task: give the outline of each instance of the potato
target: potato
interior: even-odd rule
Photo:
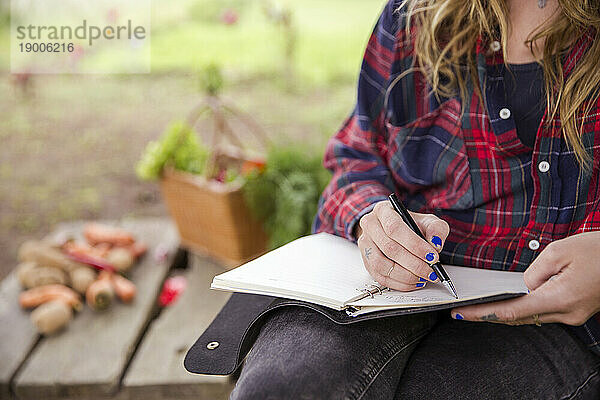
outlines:
[[[83,265],[70,259],[58,249],[46,242],[40,241],[27,241],[20,246],[18,253],[18,257],[19,261],[23,262],[27,261],[31,262],[35,262],[40,265],[62,269],[63,271],[68,272]]]
[[[28,288],[36,287],[44,285],[53,284],[58,284],[67,285],[68,281],[66,274],[61,270],[57,268],[45,266],[40,266],[31,271],[31,279],[30,284]]]
[[[85,294],[86,291],[90,284],[96,280],[97,273],[91,268],[85,267],[81,267],[73,270],[70,273],[71,286],[73,289],[81,294]]]
[[[41,266],[33,262],[23,262],[17,268],[17,276],[22,286],[28,289],[31,288],[49,284],[61,284],[66,285],[68,280],[66,274],[60,269],[48,266]]]
[[[54,300],[40,305],[31,313],[30,318],[39,333],[45,335],[50,335],[58,331],[67,325],[73,316],[73,312],[71,306],[60,300]]]
[[[16,272],[18,280],[22,287],[29,288],[28,283],[30,280],[30,275],[33,270],[38,267],[35,262],[21,262],[16,268]]]
[[[106,257],[106,261],[110,264],[114,266],[118,271],[122,272],[126,272],[130,269],[133,264],[135,260],[130,251],[124,248],[117,248],[110,249]]]

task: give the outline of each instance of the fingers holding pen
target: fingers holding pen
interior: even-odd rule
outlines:
[[[365,267],[369,273],[377,282],[386,287],[397,290],[404,291],[410,291],[424,287],[427,281],[415,275],[383,254],[379,248],[368,235],[361,235],[358,240],[358,243]]]
[[[408,250],[405,241],[401,244],[388,235],[382,225],[376,213],[370,213],[362,217],[360,223],[363,234],[360,236],[368,238],[376,247],[383,256],[414,275],[432,282],[436,281],[437,277],[433,270],[426,261],[418,257]],[[437,258],[437,252],[421,238],[412,232],[400,218],[400,223],[404,224],[407,229],[416,236],[421,246],[429,249],[428,253],[436,253]],[[387,267],[391,268],[389,261]],[[395,218],[399,218],[397,214]]]
[[[435,215],[429,214],[411,213],[413,218],[425,236],[427,242],[432,244],[438,253],[442,250],[444,242],[449,234],[450,230],[449,224]]]
[[[384,230],[388,236],[397,242],[403,245],[416,256],[431,264],[439,261],[439,253],[443,246],[443,242],[449,234],[449,225],[443,220],[432,214],[424,214],[409,212],[418,227],[425,237],[424,239],[411,229],[391,206],[388,202],[381,202],[376,205],[374,210]]]

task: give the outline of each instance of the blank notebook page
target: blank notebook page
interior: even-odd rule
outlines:
[[[339,306],[360,294],[359,289],[368,287],[375,282],[364,268],[359,249],[356,245],[343,238],[325,233],[320,233],[298,239],[228,272],[216,276],[211,287],[219,289],[231,289],[242,288],[251,293],[255,288],[262,292],[272,291],[274,295],[306,300],[324,300]]]

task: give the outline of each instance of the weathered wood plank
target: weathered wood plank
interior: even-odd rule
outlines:
[[[29,313],[21,309],[18,304],[18,296],[21,290],[15,272],[11,272],[0,284],[0,399],[9,398],[10,381],[15,372],[25,359],[37,341],[39,337],[35,329],[29,320]]]
[[[228,299],[231,294],[209,289],[213,276],[225,270],[208,259],[200,256],[193,256],[190,260],[190,267],[187,272],[187,288],[175,304],[164,309],[158,318],[152,324],[135,356],[123,382],[122,393],[130,399],[156,399],[177,398],[214,399],[227,398],[234,385],[228,377],[194,375],[187,372],[183,366],[183,359],[187,350],[207,327]]]
[[[44,339],[35,349],[25,363],[13,382],[15,392],[20,399],[29,399],[66,397],[83,398],[98,398],[111,396],[117,391],[122,374],[155,308],[157,294],[164,279],[167,274],[178,243],[177,235],[171,223],[164,219],[140,219],[124,221],[120,225],[134,233],[136,237],[149,245],[149,252],[133,269],[130,276],[137,286],[138,292],[133,304],[125,305],[117,301],[106,312],[95,312],[87,307],[78,315],[74,319],[65,331],[60,334]],[[153,256],[153,251],[158,245],[169,249],[169,257],[163,261],[157,261]],[[82,224],[62,225],[57,231],[57,235],[64,235],[70,232],[80,232]]]

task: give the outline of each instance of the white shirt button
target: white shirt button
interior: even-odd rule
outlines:
[[[550,164],[546,161],[542,161],[538,164],[538,168],[540,172],[544,173],[550,170]]]
[[[540,245],[539,241],[535,240],[530,240],[528,244],[528,246],[531,250],[535,250],[539,249]]]
[[[507,108],[502,108],[499,113],[500,118],[504,119],[505,120],[509,118],[510,118],[511,114],[510,110]]]
[[[499,41],[492,41],[490,46],[492,51],[496,52],[500,50],[501,49],[501,45]]]

